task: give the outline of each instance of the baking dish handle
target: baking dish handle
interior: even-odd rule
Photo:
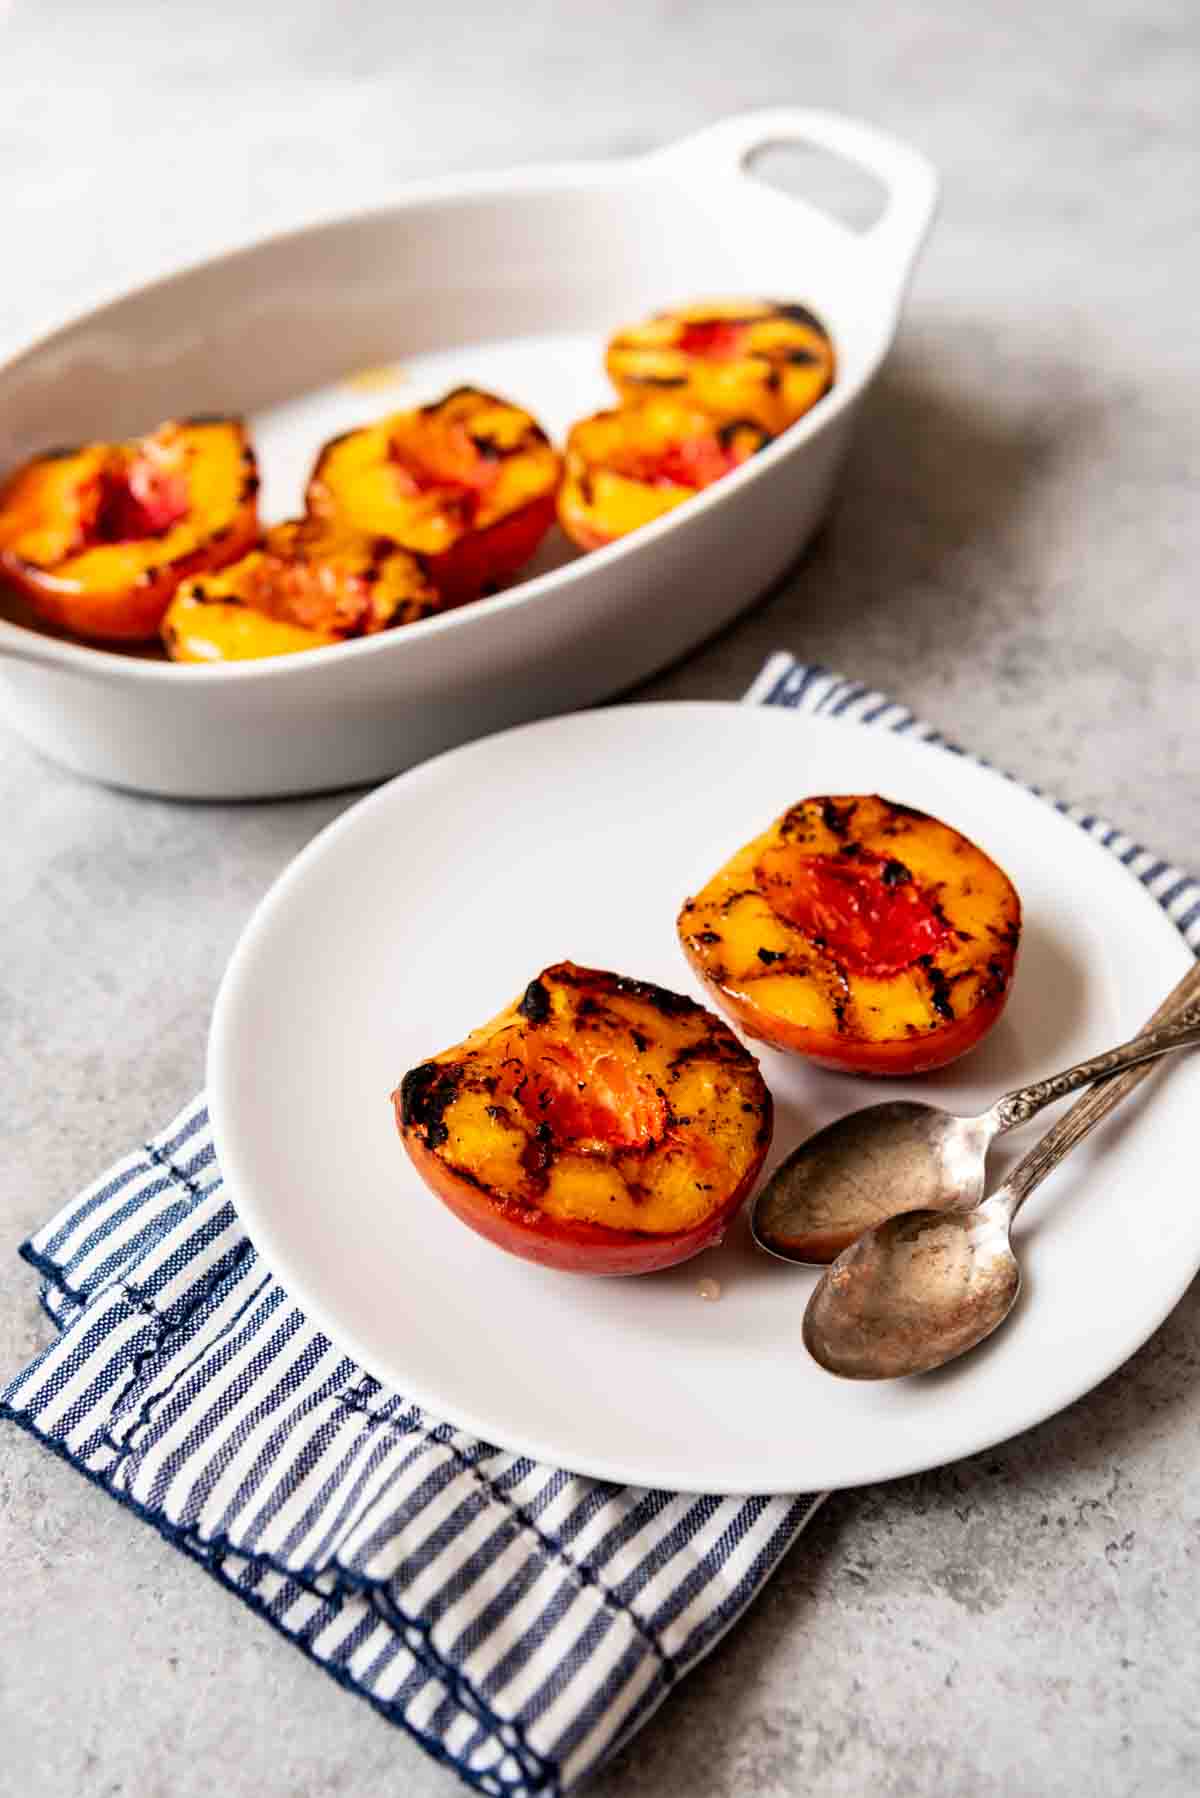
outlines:
[[[930,225],[937,202],[939,180],[931,163],[915,149],[871,126],[845,116],[816,109],[786,108],[760,111],[723,120],[656,153],[661,159],[673,159],[683,166],[751,179],[747,166],[753,156],[769,148],[793,145],[817,147],[864,167],[882,183],[887,196],[882,216],[866,232],[838,226],[873,264],[890,271],[899,289],[904,285]]]

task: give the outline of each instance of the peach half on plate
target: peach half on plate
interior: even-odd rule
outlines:
[[[694,405],[720,419],[752,420],[774,435],[784,430],[810,409],[834,385],[835,360],[832,342],[822,322],[801,304],[735,299],[712,301],[659,312],[641,324],[623,329],[609,341],[605,368],[625,404],[639,404],[654,395],[669,396]]]
[[[748,421],[719,422],[696,407],[673,399],[657,399],[640,406],[607,410],[574,424],[567,439],[564,476],[558,504],[560,524],[575,543],[587,550],[599,548],[658,518],[741,465],[769,441],[768,431]]]
[[[553,520],[561,467],[559,456],[536,420],[521,408],[481,390],[465,387],[453,390],[433,405],[392,415],[329,442],[321,452],[308,484],[306,503],[310,513],[335,519],[365,534],[385,538],[424,558],[427,571],[446,604],[456,605],[500,588],[531,558]]]
[[[427,1185],[465,1224],[514,1255],[566,1271],[613,1275],[637,1274],[673,1266],[717,1242],[754,1185],[772,1136],[773,1105],[755,1060],[726,1025],[694,1001],[649,983],[564,962],[543,970],[513,1004],[458,1044],[407,1072],[393,1096],[398,1127],[407,1152]]]
[[[228,569],[182,584],[162,621],[162,638],[173,661],[214,662],[254,659],[318,648],[432,617],[443,605],[419,558],[386,541],[346,529],[334,521],[304,516],[270,528],[260,546]]]
[[[679,913],[678,932],[686,956],[722,1007],[749,1036],[846,1072],[910,1075],[948,1064],[979,1042],[1004,1010],[1022,931],[1020,900],[1007,874],[967,837],[932,816],[878,796],[820,796],[803,799],[727,861]]]
[[[76,636],[138,643],[156,635],[163,614],[181,580],[239,559],[258,537],[258,469],[239,418],[192,418],[160,425],[151,435],[126,443],[88,443],[77,449],[51,450],[24,465],[0,487],[0,576],[22,591],[40,619]]]

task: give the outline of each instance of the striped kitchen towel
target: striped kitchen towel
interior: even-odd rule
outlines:
[[[346,1687],[359,1694],[477,1789],[494,1794],[562,1793],[629,1737],[752,1600],[819,1503],[821,1495],[734,1500],[607,1485],[513,1455],[443,1423],[373,1379],[309,1323],[254,1254],[217,1166],[202,1098],[63,1209],[21,1251],[44,1278],[43,1297],[56,1337],[0,1394],[0,1408],[188,1554]],[[937,733],[880,693],[779,655],[764,670],[747,698],[940,741]],[[1092,815],[1060,807],[1108,846],[1157,897],[1194,947],[1200,949],[1200,886]]]

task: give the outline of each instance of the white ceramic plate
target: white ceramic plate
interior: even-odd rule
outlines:
[[[0,709],[44,752],[94,778],[172,796],[241,798],[301,792],[376,780],[468,738],[623,690],[721,627],[782,574],[821,520],[861,402],[891,345],[912,267],[932,216],[938,181],[921,155],[865,124],[818,111],[783,109],[726,120],[648,156],[448,179],[409,189],[393,205],[272,238],[143,288],[58,330],[0,368],[0,473],[48,446],[143,432],[168,416],[235,411],[250,414],[263,476],[262,517],[269,524],[297,509],[315,452],[329,435],[434,397],[451,384],[489,384],[533,408],[560,440],[571,421],[613,401],[602,367],[603,342],[624,320],[704,294],[764,295],[808,302],[831,329],[839,365],[833,391],[759,455],[669,515],[589,556],[574,556],[557,532],[519,583],[493,597],[412,625],[313,653],[227,664],[175,665],[49,636],[0,614]],[[883,195],[881,217],[860,233],[754,175],[757,152],[787,145],[819,147],[871,174]],[[354,375],[383,363],[399,380],[377,392]]]
[[[1145,889],[1076,826],[1014,784],[944,751],[841,723],[731,704],[636,705],[523,726],[422,765],[361,802],[308,847],[280,880],[245,931],[220,991],[210,1040],[210,1096],[219,1155],[249,1235],[296,1300],[374,1374],[452,1421],[504,1446],[610,1480],[711,1492],[810,1490],[879,1480],[946,1462],[1004,1439],[1068,1404],[1114,1370],[1161,1323],[1200,1263],[1200,1216],[1192,1178],[1200,1063],[1191,1058],[1150,1083],[1045,1185],[1018,1225],[1026,1287],[1014,1318],[986,1348],[939,1375],[879,1386],[844,1384],[819,1371],[801,1348],[799,1320],[814,1277],[754,1254],[742,1218],[720,1248],[663,1275],[608,1280],[550,1272],[508,1257],[460,1225],[414,1176],[396,1134],[388,1095],[404,1071],[498,1011],[542,966],[564,957],[696,991],[673,935],[677,906],[730,851],[804,793],[876,790],[931,811],[979,841],[1014,877],[1026,909],[1026,935],[1013,994],[1004,1019],[977,1053],[943,1074],[886,1087],[969,1111],[1022,1079],[1051,1071],[1134,1032],[1182,973],[1188,952]],[[763,1067],[778,1104],[771,1165],[816,1126],[879,1095],[881,1088],[766,1052]],[[719,1303],[698,1296],[702,1275],[722,1282]]]

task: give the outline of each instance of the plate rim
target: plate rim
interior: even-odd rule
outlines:
[[[311,864],[325,857],[342,834],[361,827],[363,818],[386,805],[398,785],[417,786],[455,758],[469,758],[485,745],[533,733],[551,733],[566,723],[587,718],[624,721],[661,713],[783,714],[824,732],[863,729],[856,721],[744,700],[646,700],[570,711],[512,726],[447,750],[396,775],[354,802],[315,834],[276,876],[242,928],[219,983],[207,1040],[205,1080],[215,1155],[240,1223],[268,1270],[312,1324],[365,1369],[439,1420],[516,1455],[587,1478],[689,1494],[725,1496],[789,1496],[801,1491],[854,1489],[908,1477],[952,1464],[1016,1438],[1073,1406],[1118,1371],[1163,1325],[1200,1269],[1200,1241],[1193,1258],[1185,1260],[1164,1304],[1152,1306],[1152,1322],[1122,1336],[1118,1352],[1047,1403],[1033,1400],[1029,1414],[1015,1428],[982,1427],[945,1459],[893,1457],[878,1474],[798,1486],[794,1480],[746,1485],[696,1477],[685,1480],[647,1478],[646,1468],[610,1455],[573,1459],[569,1466],[537,1435],[505,1429],[502,1443],[484,1419],[464,1406],[446,1406],[380,1366],[369,1349],[365,1352],[353,1325],[332,1314],[292,1267],[266,1212],[253,1195],[253,1181],[238,1179],[238,1153],[227,1124],[222,1067],[238,988],[258,943]],[[953,758],[989,784],[996,783],[1060,817],[1086,854],[1094,851],[1110,869],[1120,868],[1143,894],[1163,944],[1176,944],[1180,976],[1195,959],[1170,917],[1136,875],[1042,791],[968,753]],[[906,735],[901,740],[922,759],[948,756],[947,744]]]

